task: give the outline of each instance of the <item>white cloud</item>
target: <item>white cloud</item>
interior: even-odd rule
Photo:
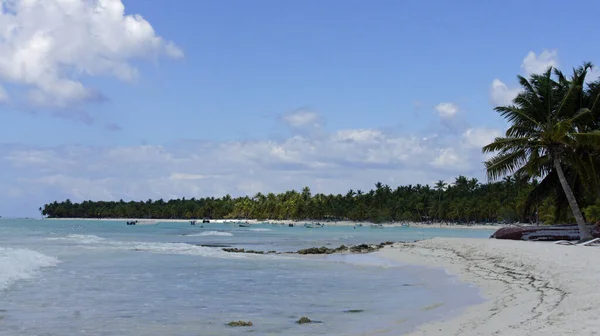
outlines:
[[[459,169],[468,167],[468,164],[463,156],[455,149],[450,147],[451,148],[443,148],[438,151],[438,155],[433,159],[432,164],[437,167],[450,170],[455,169]]]
[[[423,135],[395,134],[376,129],[346,129],[313,137],[294,135],[278,141],[268,140],[217,142],[183,142],[176,147],[154,146],[89,147],[83,146],[42,147],[0,145],[0,187],[12,190],[12,195],[22,195],[18,200],[0,193],[0,213],[9,214],[14,211],[15,203],[30,215],[42,204],[57,199],[70,198],[75,201],[87,199],[133,199],[222,196],[228,193],[235,196],[263,192],[279,192],[308,185],[316,192],[343,193],[349,188],[368,190],[377,181],[396,185],[424,183],[454,174],[483,176],[482,155],[477,146],[485,141],[484,130],[472,129],[459,136],[426,139]],[[4,208],[5,204],[12,204],[10,208]]]
[[[441,103],[435,106],[434,108],[438,115],[443,118],[452,118],[456,116],[460,109],[459,109],[458,105],[457,105],[453,103],[449,103],[445,102],[447,103]]]
[[[484,146],[490,143],[497,137],[501,136],[501,132],[497,129],[485,128],[472,128],[465,131],[461,136],[463,145],[467,148],[472,149],[480,149]]]
[[[547,70],[550,66],[554,67],[558,67],[558,54],[557,50],[543,50],[538,56],[532,50],[527,54],[523,60],[521,66],[522,75],[527,77],[533,74],[538,74]],[[510,87],[499,79],[494,79],[490,88],[490,101],[493,106],[501,106],[510,105],[513,99],[517,96],[521,89],[520,87]]]
[[[544,72],[550,67],[558,67],[558,53],[556,49],[552,50],[543,50],[538,56],[532,51],[529,52],[523,60],[521,67],[522,71],[525,76],[528,76],[532,74],[539,74]]]
[[[293,128],[303,128],[308,127],[317,128],[322,125],[322,121],[320,116],[316,112],[305,110],[298,110],[283,115],[282,119],[284,123]]]
[[[157,36],[151,24],[140,16],[125,14],[125,7],[121,0],[12,0],[1,2],[5,9],[0,12],[0,81],[23,86],[28,90],[27,98],[31,104],[46,107],[63,109],[79,103],[101,98],[101,94],[83,84],[80,79],[85,76],[112,76],[125,81],[134,80],[138,75],[138,70],[129,62],[138,58],[156,57],[162,55],[175,59],[183,57],[183,52],[174,43]]]
[[[495,106],[503,106],[510,105],[515,97],[517,96],[520,91],[520,88],[510,88],[504,83],[498,79],[494,79],[491,86],[490,91],[490,97],[491,103]]]
[[[589,71],[586,77],[586,83],[589,83],[597,80],[600,79],[600,70],[597,65],[590,71]]]
[[[198,180],[214,178],[218,178],[220,176],[218,175],[206,175],[200,174],[180,173],[173,173],[170,175],[170,179],[175,180]]]
[[[371,143],[376,142],[382,140],[384,136],[381,131],[377,130],[369,129],[351,129],[349,130],[342,130],[335,133],[334,136],[336,140],[343,141],[350,141],[362,143]]]

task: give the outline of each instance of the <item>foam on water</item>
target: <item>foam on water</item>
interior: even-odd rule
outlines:
[[[4,290],[17,281],[25,279],[29,279],[35,275],[39,269],[46,267],[51,267],[55,266],[59,263],[58,259],[27,249],[0,248],[0,290]]]
[[[78,242],[82,244],[91,244],[104,242],[107,239],[93,235],[71,234],[70,235],[63,237],[55,237],[45,238],[48,240],[68,240]]]
[[[132,241],[116,241],[107,239],[93,235],[88,235],[72,234],[67,236],[58,238],[45,238],[49,240],[65,240],[70,241],[88,248],[101,249],[106,249],[129,250],[143,252],[147,252],[163,254],[191,255],[196,256],[226,258],[246,258],[250,256],[246,254],[240,254],[224,252],[219,248],[215,248],[183,243],[142,242]]]
[[[201,236],[233,236],[233,234],[229,232],[217,231],[207,231],[203,232],[194,234],[187,234],[186,236],[190,237]]]

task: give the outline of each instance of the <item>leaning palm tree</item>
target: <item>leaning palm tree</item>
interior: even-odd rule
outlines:
[[[544,73],[533,75],[528,79],[521,76],[518,77],[522,90],[509,106],[499,106],[494,108],[511,124],[504,137],[499,137],[482,149],[483,153],[495,153],[494,157],[485,162],[488,178],[493,180],[512,173],[517,176],[544,177],[552,173],[556,174],[577,223],[582,241],[588,240],[592,238],[584,219],[576,198],[564,172],[564,167],[568,165],[580,146],[584,145],[590,147],[599,148],[600,130],[581,127],[593,116],[594,106],[581,106],[586,74],[592,67],[591,63],[586,63],[582,66],[574,70],[573,76],[569,80],[558,70],[550,68]],[[553,72],[557,79],[552,78]]]

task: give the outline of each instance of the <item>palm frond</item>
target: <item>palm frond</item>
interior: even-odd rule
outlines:
[[[511,173],[515,171],[520,167],[526,162],[527,156],[525,150],[521,149],[513,152],[499,154],[484,163],[486,167],[488,179],[492,180],[496,180]]]

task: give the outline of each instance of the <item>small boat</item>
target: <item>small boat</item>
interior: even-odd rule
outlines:
[[[250,224],[247,222],[243,223],[241,223],[240,222],[239,227],[250,227]]]
[[[293,223],[289,223],[288,226],[289,227],[294,227],[294,224]]]
[[[202,223],[210,223],[210,220],[208,218],[204,218],[202,221]]]
[[[305,223],[304,226],[306,228],[314,228],[314,225],[311,223]]]
[[[370,224],[371,228],[376,229],[383,229],[383,224],[371,224],[371,226]]]
[[[126,224],[129,225],[136,225],[137,221],[127,221]]]
[[[313,226],[316,228],[323,228],[324,226],[325,225],[321,223],[317,223]]]

